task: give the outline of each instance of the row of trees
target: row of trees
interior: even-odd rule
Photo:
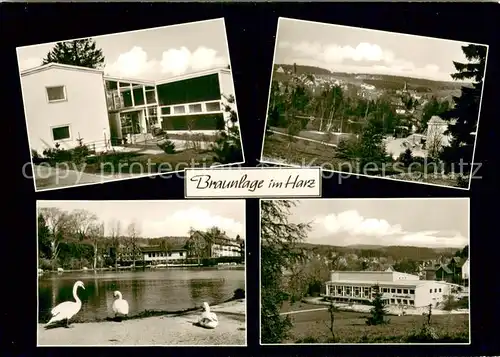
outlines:
[[[140,252],[140,229],[137,222],[131,222],[124,228],[119,220],[109,222],[108,236],[105,235],[105,224],[92,212],[81,209],[77,209],[70,212],[54,207],[44,207],[39,209],[38,224],[38,238],[39,258],[46,260],[53,269],[61,262],[76,261],[92,261],[92,269],[98,269],[98,263],[105,264],[104,258],[108,258],[117,267],[120,257],[120,251],[130,253],[134,267]]]

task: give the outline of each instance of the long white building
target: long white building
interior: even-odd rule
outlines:
[[[419,280],[418,276],[399,272],[389,271],[332,271],[330,281],[326,282],[326,296],[338,302],[368,303],[372,301],[376,292],[375,286],[378,286],[382,294],[382,298],[387,305],[405,305],[417,307],[427,306],[431,304],[434,306],[443,301],[445,296],[451,294],[451,285],[445,282],[429,280]]]

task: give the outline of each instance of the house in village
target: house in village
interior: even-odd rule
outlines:
[[[464,286],[467,287],[469,286],[470,267],[470,262],[468,257],[463,264],[461,269],[462,277],[462,281]]]
[[[230,113],[225,110],[226,105],[237,111],[234,103],[230,103],[229,98],[234,98],[234,89],[231,70],[226,68],[217,68],[165,80],[145,81],[107,76],[101,70],[55,63],[50,63],[21,72],[21,84],[29,143],[32,151],[42,155],[44,150],[59,147],[63,149],[71,149],[83,144],[96,151],[107,151],[120,144],[143,142],[151,138],[160,130],[170,133],[188,134],[193,133],[210,135],[221,130],[227,129]]]
[[[183,265],[187,263],[193,264],[197,264],[199,259],[217,259],[226,258],[233,259],[238,258],[244,260],[244,240],[238,236],[234,240],[223,234],[219,237],[212,238],[208,236],[206,232],[196,231],[191,236],[179,237],[164,237],[162,245],[154,246],[150,246],[141,248],[142,259],[147,264],[156,265],[161,264],[172,265]]]

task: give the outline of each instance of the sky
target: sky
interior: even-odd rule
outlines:
[[[438,199],[427,198],[423,199],[369,199],[365,200],[347,199],[297,200],[298,205],[293,209],[289,221],[295,223],[302,223],[311,222],[312,229],[309,233],[307,242],[317,244],[340,246],[362,244],[387,246],[391,245],[427,247],[432,248],[440,247],[461,248],[468,244],[469,234],[469,204],[467,199]]]
[[[105,74],[112,76],[129,78],[133,79],[158,80],[218,67],[226,67],[229,63],[229,58],[224,21],[223,18],[212,20],[169,26],[158,28],[92,37],[96,42],[97,47],[102,49],[106,61],[105,66]],[[42,60],[53,47],[55,42],[17,48],[19,66],[21,71],[41,65]],[[59,39],[56,41],[66,41],[72,39]]]
[[[470,43],[440,39],[335,25],[288,19],[280,19],[278,26],[277,41],[275,53],[275,64],[297,64],[321,67],[336,72],[399,75],[437,80],[452,81],[451,74],[456,72],[453,61],[462,62],[468,62],[463,53],[461,47]]]
[[[136,223],[143,237],[152,238],[166,236],[187,236],[188,232],[191,227],[195,229],[204,230],[216,226],[226,232],[229,237],[234,238],[239,235],[243,238],[245,234],[245,200],[205,200],[201,201],[189,200],[176,201],[169,200],[167,201],[38,201],[38,207],[55,207],[69,212],[78,209],[84,209],[95,214],[105,225],[106,234],[109,234],[113,220],[119,220],[123,231],[122,234],[126,234],[126,228],[132,221]]]

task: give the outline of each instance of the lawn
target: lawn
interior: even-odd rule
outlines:
[[[85,172],[94,174],[103,172],[126,173],[136,174],[155,173],[174,171],[180,171],[186,168],[208,168],[214,164],[214,153],[211,151],[197,151],[193,149],[186,149],[184,151],[172,154],[142,155],[139,153],[133,153],[121,154],[116,156],[104,157],[100,160],[92,160],[88,162],[84,169]]]
[[[335,313],[334,331],[338,343],[405,343],[408,335],[416,329],[420,329],[426,320],[426,316],[389,316],[390,323],[385,325],[371,326],[365,325],[366,317],[370,314],[340,311]],[[327,310],[319,311],[307,312],[290,315],[294,326],[289,339],[284,343],[295,343],[300,342],[317,343],[326,342],[332,337],[327,325],[331,319]],[[438,334],[439,342],[469,343],[469,314],[451,314],[449,315],[433,315],[431,319],[431,326]],[[321,306],[315,305],[300,304],[300,308],[292,308],[294,310],[317,309]]]
[[[329,171],[340,171],[347,172],[351,168],[353,174],[357,167],[354,163],[350,163],[345,160],[336,157],[336,151],[335,147],[325,145],[295,138],[289,140],[287,136],[279,134],[273,134],[264,138],[264,147],[262,157],[263,161],[292,165],[303,166],[317,166]],[[434,175],[431,170],[424,176],[421,171],[416,167],[412,168],[414,172],[409,173],[391,170],[389,163],[383,176],[384,177],[400,181],[408,181],[439,185],[455,187],[457,186],[456,178],[439,174]],[[382,177],[381,174],[367,172],[365,173],[375,177]]]

